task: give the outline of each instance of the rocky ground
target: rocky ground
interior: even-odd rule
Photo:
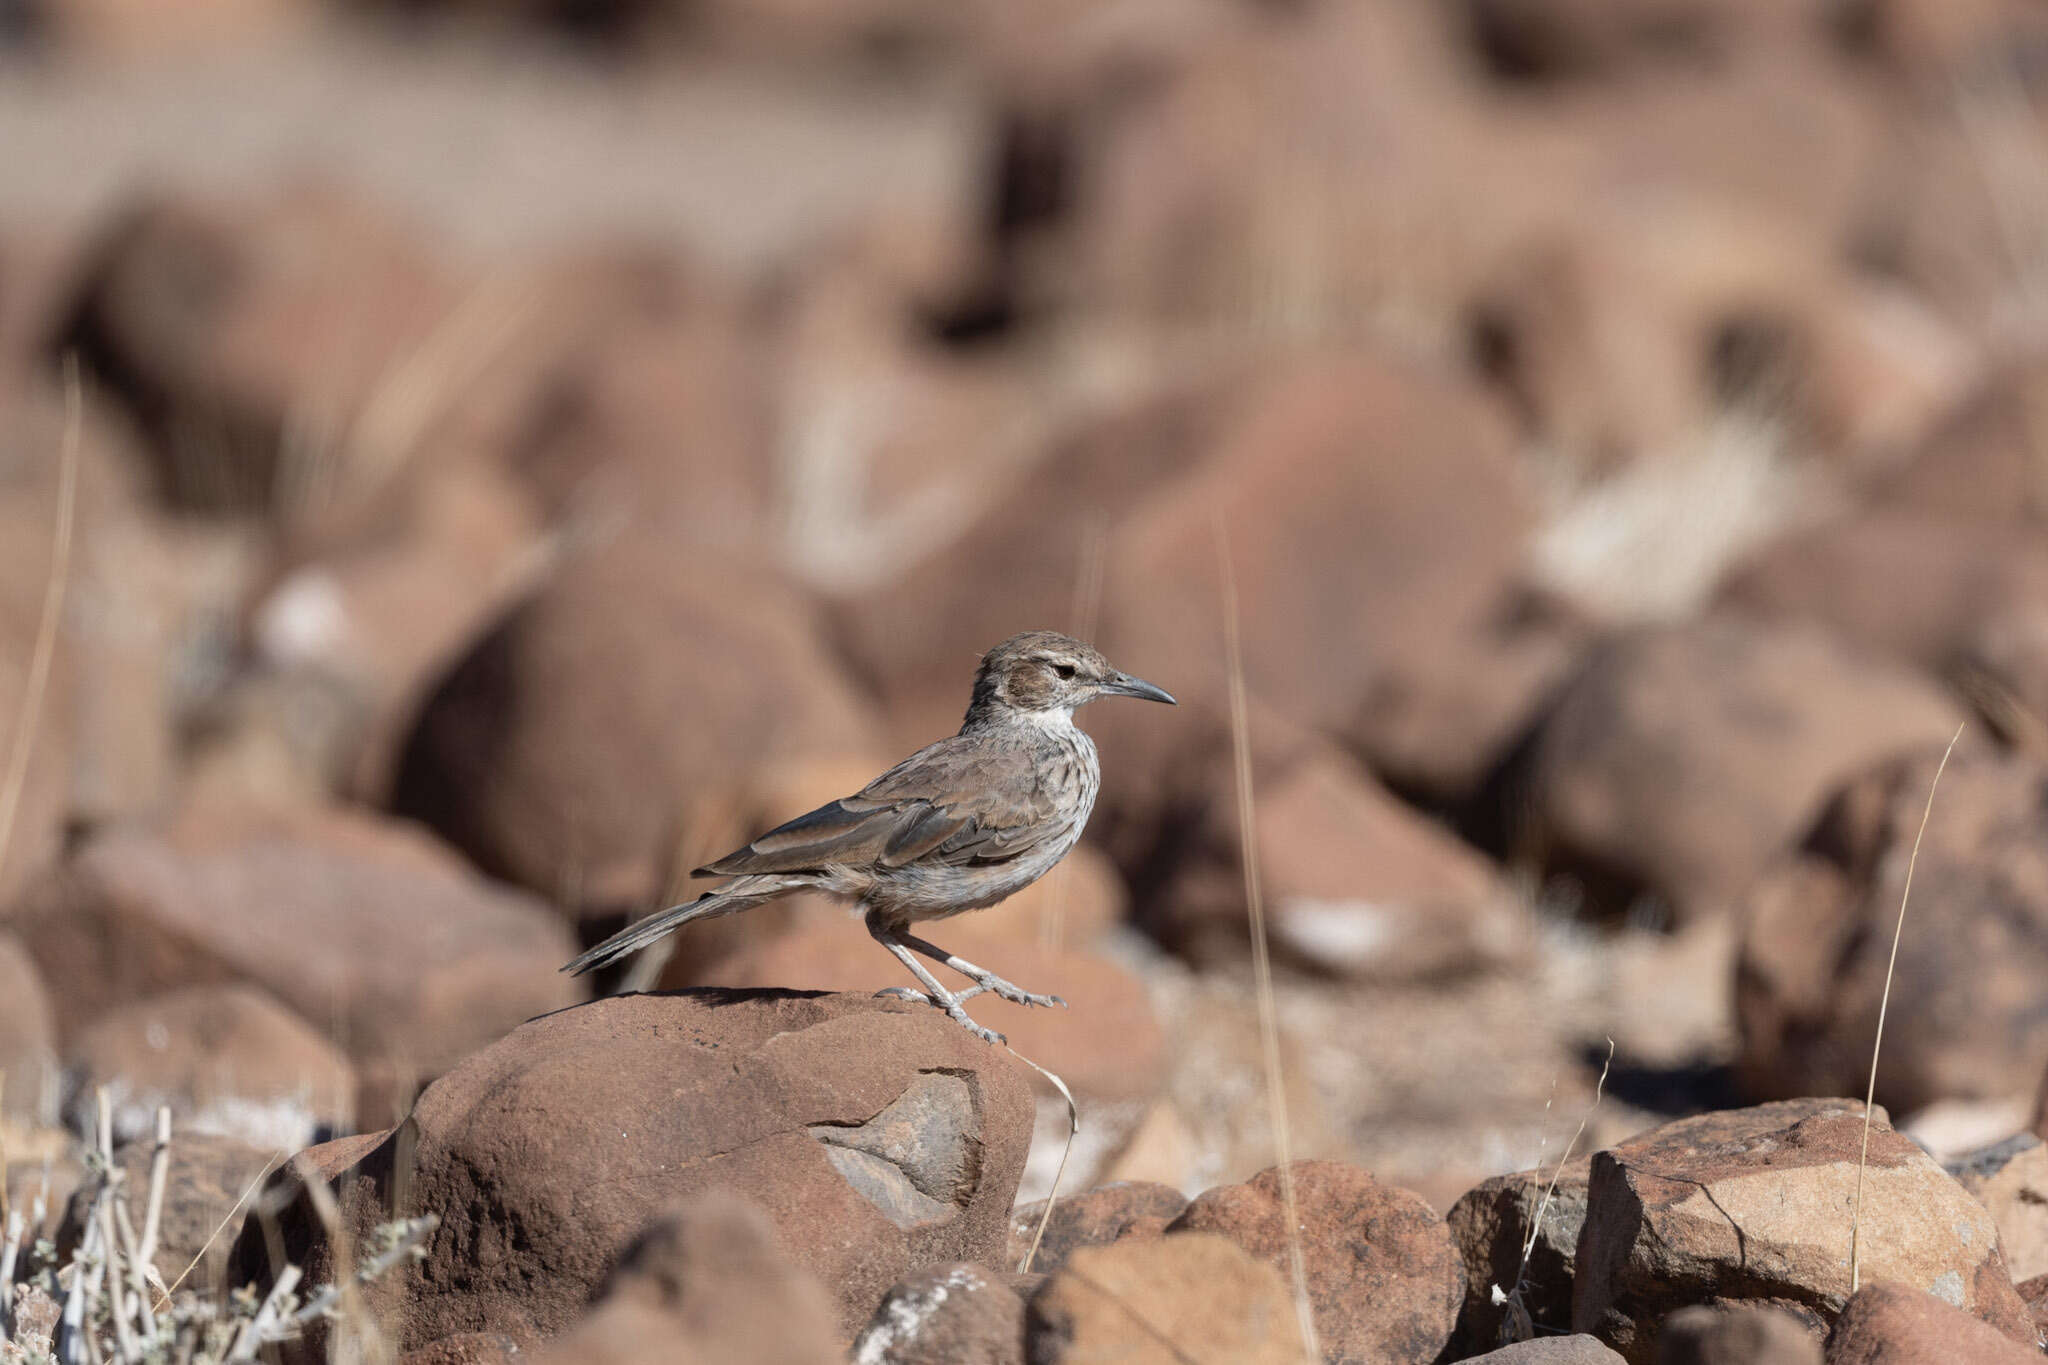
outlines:
[[[1427,0],[562,4],[32,0],[0,7],[0,1240],[0,1361],[32,1360],[141,1203],[170,1117],[154,1269],[216,1305],[286,1269],[348,1293],[266,1352],[285,1360],[923,1362],[1247,1361],[1924,1362],[2037,1359],[2048,1314],[2048,305],[2048,20],[2030,0]],[[902,974],[838,908],[795,901],[698,926],[592,988],[558,964],[690,886],[686,872],[955,728],[978,653],[1017,629],[1075,631],[1183,704],[1089,708],[1106,778],[1087,842],[1038,887],[934,936],[1070,1009],[974,1002],[1016,1057],[880,990]],[[1274,957],[1270,988],[1252,971],[1249,870]]]

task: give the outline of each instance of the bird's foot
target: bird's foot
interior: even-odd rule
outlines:
[[[957,994],[938,999],[926,993],[903,987],[884,988],[875,992],[876,998],[890,998],[910,1000],[930,1004],[942,1010],[950,1018],[991,1045],[1005,1045],[1007,1040],[1005,1035],[980,1025],[971,1018],[962,1007],[962,1003],[988,988],[978,985]]]
[[[1067,1003],[1061,996],[1029,992],[1001,978],[991,974],[984,979],[977,979],[976,991],[989,991],[1008,1001],[1028,1006],[1067,1008]]]

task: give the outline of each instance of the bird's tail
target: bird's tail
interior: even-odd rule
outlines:
[[[635,921],[563,966],[560,970],[577,976],[643,949],[679,927],[693,921],[736,913],[801,888],[803,883],[779,876],[743,876],[690,902],[680,904]]]

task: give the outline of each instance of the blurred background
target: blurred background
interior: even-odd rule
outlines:
[[[95,1086],[110,1085],[124,1135],[169,1101],[183,1131],[222,1134],[227,1191],[282,1149],[397,1122],[421,1084],[529,1016],[582,998],[556,965],[631,917],[692,893],[686,871],[956,728],[979,653],[1018,629],[1068,629],[1184,703],[1090,707],[1107,777],[1086,845],[1040,887],[936,937],[1072,1010],[975,1009],[1080,1093],[1085,1128],[1065,1188],[1139,1177],[1199,1190],[1272,1163],[1247,923],[1248,854],[1269,916],[1293,1154],[1349,1159],[1444,1206],[1482,1177],[1557,1157],[1615,1049],[1593,1142],[1704,1107],[1862,1089],[1906,862],[1943,746],[1963,726],[1919,854],[1877,1097],[1930,1147],[1953,1152],[2028,1127],[2048,1054],[2048,10],[2030,0],[695,0],[8,0],[0,5],[0,1056],[10,1184],[65,1170]],[[837,910],[792,904],[692,928],[617,985],[878,989],[901,971]],[[1245,826],[1232,757],[1226,586],[1242,637],[1252,797]],[[1044,1193],[1066,1124],[1050,1098],[1025,1198]]]

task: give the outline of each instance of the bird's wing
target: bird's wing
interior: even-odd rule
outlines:
[[[826,804],[763,835],[745,847],[699,869],[700,874],[721,876],[815,870],[828,865],[896,868],[920,859],[953,865],[1007,861],[1034,846],[1057,828],[1056,808],[1040,787],[1029,751],[976,736],[957,736],[932,744],[874,780],[858,794]]]

